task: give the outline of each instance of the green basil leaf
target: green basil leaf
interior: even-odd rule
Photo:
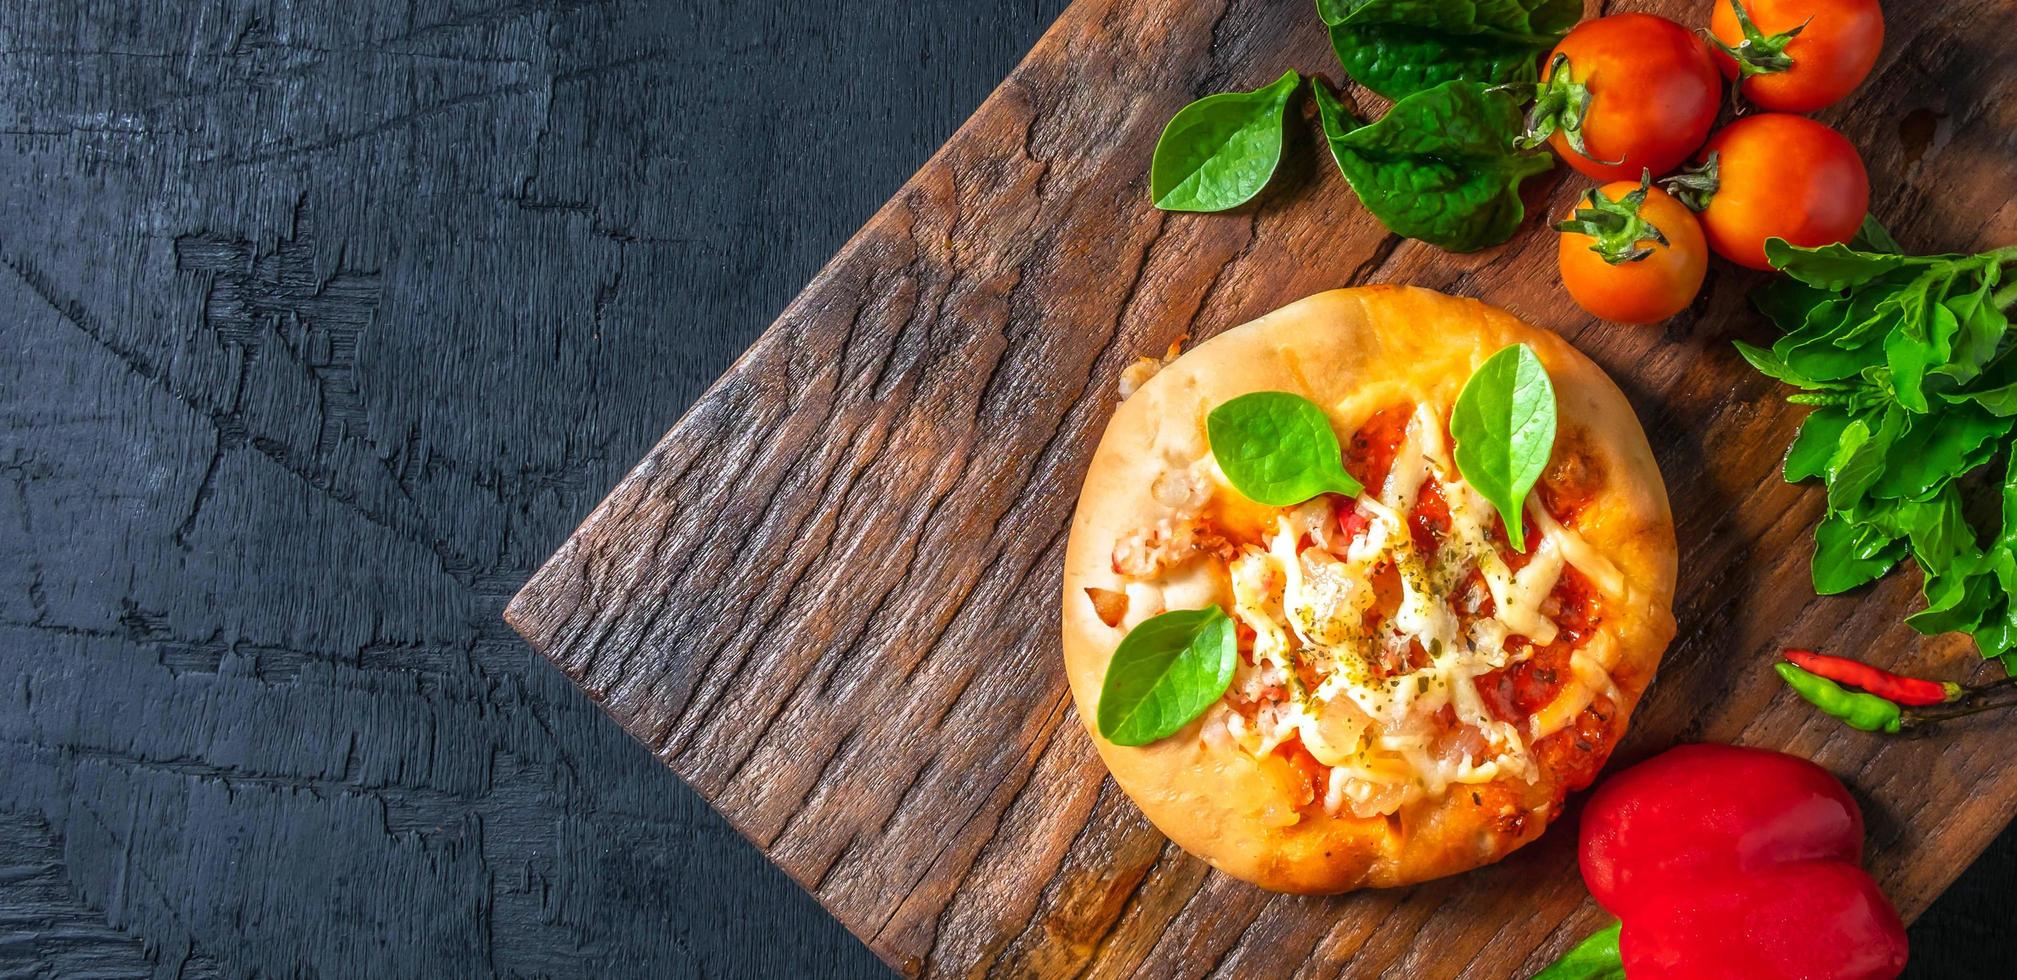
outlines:
[[[1784,462],[1783,476],[1787,483],[1793,483],[1823,475],[1827,470],[1827,464],[1837,450],[1843,433],[1850,421],[1850,416],[1840,409],[1829,407],[1816,408],[1807,416],[1789,449]]]
[[[1391,231],[1454,251],[1471,251],[1504,242],[1516,231],[1525,215],[1518,191],[1521,182],[1554,166],[1550,154],[1521,152],[1512,145],[1522,126],[1518,104],[1511,95],[1474,82],[1454,81],[1405,97],[1374,124],[1349,129],[1350,117],[1323,84],[1314,86],[1327,140],[1341,172],[1367,209]]]
[[[1328,27],[1333,49],[1349,76],[1373,91],[1395,101],[1453,80],[1496,84],[1531,82],[1538,78],[1537,61],[1581,15],[1581,4],[1564,0],[1317,0],[1318,14]]]
[[[1511,545],[1524,553],[1523,506],[1527,495],[1544,470],[1551,454],[1557,427],[1557,404],[1550,377],[1532,349],[1524,343],[1504,347],[1481,364],[1464,386],[1453,408],[1450,423],[1456,465],[1464,478],[1498,509],[1505,523]]]
[[[1534,975],[1530,980],[1626,980],[1619,947],[1622,923],[1614,924],[1590,936],[1540,972]]]
[[[1828,595],[1841,593],[1875,580],[1893,568],[1905,553],[1907,542],[1902,539],[1888,539],[1870,525],[1854,525],[1835,514],[1828,514],[1816,528],[1816,550],[1812,564],[1813,583],[1817,594]]]
[[[1141,746],[1176,733],[1222,697],[1234,676],[1237,651],[1233,621],[1215,606],[1204,609],[1165,612],[1140,623],[1123,638],[1108,665],[1097,706],[1097,727],[1102,737],[1118,745]]]
[[[1154,150],[1150,172],[1150,193],[1156,207],[1166,210],[1208,212],[1228,210],[1249,201],[1261,191],[1276,170],[1283,152],[1288,106],[1301,82],[1299,74],[1291,69],[1270,85],[1248,92],[1222,93],[1202,98],[1184,107],[1167,124]]]
[[[1309,400],[1287,392],[1265,391],[1239,396],[1214,408],[1207,417],[1207,435],[1217,464],[1232,487],[1256,502],[1277,507],[1290,507],[1326,492],[1355,496],[1364,488],[1343,468],[1341,446],[1327,413]]]

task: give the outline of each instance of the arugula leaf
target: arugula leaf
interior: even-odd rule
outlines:
[[[1867,369],[1885,365],[1885,354],[1881,340],[1875,338],[1867,339],[1860,346],[1844,349],[1834,336],[1789,334],[1773,347],[1773,352],[1786,367],[1787,371],[1811,382],[1831,382],[1858,377]]]
[[[1957,487],[1950,483],[1932,498],[1914,506],[1908,532],[1914,560],[1929,574],[1952,567],[1956,562],[1979,554],[1973,530],[1966,520]]]
[[[1821,407],[1810,413],[1802,425],[1788,451],[1784,463],[1784,479],[1790,483],[1824,475],[1828,469],[1828,463],[1841,441],[1844,432],[1850,421],[1850,416],[1839,408]]]
[[[1876,497],[1914,499],[1929,495],[1957,475],[1968,472],[1988,461],[2000,444],[1999,440],[2010,432],[2014,419],[1996,416],[1972,405],[1955,406],[1935,415],[1911,415],[1900,438],[1903,450],[1882,461],[1883,471],[1868,489]]]
[[[1378,122],[1351,129],[1345,109],[1321,83],[1314,87],[1325,134],[1339,168],[1365,207],[1391,231],[1454,251],[1472,251],[1508,240],[1525,217],[1518,190],[1522,180],[1553,168],[1553,157],[1546,153],[1526,153],[1513,148],[1513,140],[1520,131],[1520,111],[1513,96],[1475,82],[1452,81],[1402,99]]]
[[[1892,446],[1904,426],[1903,413],[1888,408],[1875,426],[1865,419],[1854,419],[1845,426],[1835,452],[1830,458],[1825,471],[1828,505],[1831,511],[1843,511],[1856,504],[1884,472],[1884,467]]]
[[[2001,595],[1994,573],[1976,574],[1984,563],[1978,555],[1954,561],[1938,569],[1926,569],[1922,592],[1927,607],[1906,617],[1905,623],[1922,634],[1932,635],[1947,632],[1974,632],[1992,612]]]
[[[1150,171],[1150,193],[1156,207],[1166,210],[1211,212],[1230,209],[1251,200],[1263,189],[1277,168],[1283,151],[1285,122],[1289,104],[1302,80],[1292,69],[1267,86],[1248,92],[1234,92],[1211,95],[1190,103],[1172,117],[1155,146]]]
[[[1277,507],[1293,506],[1325,492],[1356,496],[1364,487],[1343,468],[1341,446],[1326,412],[1306,398],[1287,392],[1265,391],[1238,396],[1216,407],[1207,415],[1207,435],[1216,463],[1234,488],[1256,502]]]
[[[1865,252],[1900,253],[1904,251],[1900,245],[1874,216],[1866,213],[1859,229],[1850,242],[1852,248]]]
[[[1333,49],[1349,76],[1372,91],[1394,100],[1457,80],[1504,84],[1536,81],[1538,56],[1553,45],[1581,17],[1581,4],[1572,0],[1317,0],[1317,11],[1329,30]]]
[[[1122,639],[1108,665],[1096,710],[1098,729],[1102,737],[1118,745],[1140,746],[1174,734],[1221,698],[1234,676],[1237,649],[1234,624],[1218,606],[1197,610],[1169,611],[1141,622]]]
[[[1817,306],[1833,298],[1835,294],[1800,282],[1789,277],[1781,277],[1765,284],[1750,293],[1753,303],[1784,332],[1793,332],[1805,327]]]
[[[1461,475],[1498,509],[1506,525],[1509,541],[1516,551],[1524,552],[1523,501],[1546,467],[1556,434],[1557,408],[1553,386],[1544,366],[1529,346],[1521,342],[1499,350],[1477,368],[1460,393],[1452,411],[1449,428],[1455,441],[1454,458]]]
[[[1816,529],[1817,550],[1812,563],[1813,583],[1818,595],[1838,594],[1871,582],[1885,574],[1903,558],[1908,544],[1906,540],[1889,538],[1871,525],[1854,525],[1833,513],[1825,516]]]
[[[1932,370],[1934,374],[1965,384],[1979,377],[1996,359],[2001,347],[2001,341],[2009,327],[2008,321],[1990,298],[1998,279],[1996,266],[1987,268],[1976,291],[1944,299],[1934,311],[1935,315],[1954,317],[1955,324],[1950,362]]]
[[[1785,332],[1769,352],[1740,342],[1737,350],[1760,372],[1806,391],[1788,400],[1815,406],[1788,450],[1783,473],[1790,482],[1820,477],[1827,488],[1827,513],[1817,528],[1813,575],[1817,593],[1843,592],[1881,576],[1908,554],[1922,570],[1925,607],[1905,620],[1920,632],[1967,631],[1985,657],[1998,657],[2017,670],[2017,339],[2005,310],[2017,296],[1997,289],[2007,265],[2017,264],[2017,246],[1971,255],[1903,256],[1879,225],[1869,221],[1854,245],[1798,248],[1774,239],[1766,252],[1788,277],[1754,291],[1753,300]],[[1986,545],[1967,516],[1964,495],[1975,474],[1999,454],[2004,455],[2002,528]]]
[[[1781,238],[1768,238],[1765,245],[1766,257],[1774,268],[1801,282],[1829,291],[1841,291],[1872,281],[1909,264],[1928,264],[1942,260],[1948,256],[1910,257],[1893,253],[1859,251],[1845,244],[1831,244],[1812,249],[1792,245]]]

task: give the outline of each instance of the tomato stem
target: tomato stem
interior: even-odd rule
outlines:
[[[1613,265],[1642,260],[1653,254],[1653,247],[1640,243],[1648,241],[1661,245],[1670,244],[1665,234],[1642,215],[1642,208],[1651,187],[1651,170],[1642,169],[1642,178],[1638,187],[1615,200],[1607,198],[1596,188],[1587,189],[1572,218],[1555,226],[1558,231],[1582,234],[1594,239],[1589,249]]]
[[[1803,31],[1811,19],[1788,31],[1769,35],[1763,33],[1751,19],[1741,0],[1729,0],[1745,39],[1733,47],[1711,33],[1707,39],[1738,64],[1740,81],[1756,75],[1782,72],[1791,68],[1795,60],[1785,50],[1792,40]]]
[[[1719,151],[1712,151],[1701,166],[1684,170],[1666,178],[1660,183],[1667,192],[1691,210],[1699,213],[1705,210],[1720,187],[1719,164]]]
[[[1550,61],[1548,80],[1536,86],[1535,102],[1526,119],[1526,131],[1514,139],[1515,145],[1522,149],[1532,149],[1545,142],[1559,128],[1569,146],[1581,156],[1606,165],[1622,164],[1623,158],[1607,161],[1597,160],[1587,147],[1582,130],[1583,117],[1588,110],[1592,97],[1587,86],[1574,80],[1572,67],[1566,54],[1557,52]]]

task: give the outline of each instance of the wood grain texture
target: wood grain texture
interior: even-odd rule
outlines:
[[[1320,900],[1271,895],[1223,877],[1168,845],[1109,783],[1067,704],[1057,652],[1058,569],[1072,499],[1126,363],[1186,335],[1201,339],[1315,290],[1356,282],[1409,282],[1488,300],[1569,337],[1619,379],[1645,423],[1673,495],[1682,554],[1678,638],[1620,756],[1633,759],[1679,739],[1738,740],[1811,754],[1852,782],[1870,809],[1874,870],[1907,914],[1916,916],[1997,832],[2017,800],[2017,776],[1987,725],[1915,742],[1848,734],[1781,697],[1766,668],[1779,644],[1802,641],[1955,675],[1972,655],[1952,637],[1922,642],[1897,623],[1917,584],[1902,574],[1858,597],[1815,599],[1805,564],[1819,495],[1776,479],[1776,463],[1799,418],[1728,346],[1765,330],[1742,299],[1753,278],[1719,267],[1695,307],[1658,330],[1600,326],[1577,314],[1555,284],[1553,236],[1531,233],[1481,255],[1455,256],[1384,234],[1300,132],[1285,173],[1259,203],[1228,215],[1168,215],[1147,207],[1142,175],[1157,131],[1177,106],[1206,92],[1259,85],[1288,66],[1338,76],[1307,5],[1255,0],[1194,4],[1078,0],[983,107],[857,236],[591,516],[509,607],[509,621],[894,967],[930,974],[1501,976],[1545,962],[1600,919],[1574,876],[1570,836],[1559,832],[1491,869],[1414,888]],[[2013,107],[1993,96],[2017,79],[2000,39],[2017,27],[2007,3],[1892,4],[1887,52],[1861,93],[1826,115],[1865,150],[1877,214],[1917,249],[1967,249],[2017,239]],[[1562,209],[1582,185],[1559,170],[1530,201]],[[1698,4],[1634,4],[1695,23]]]
[[[848,4],[538,0],[363,0],[317,3],[0,0],[0,977],[884,977],[888,969],[500,621],[505,602],[589,509],[1022,57],[1064,4],[982,0],[952,9],[892,0]]]

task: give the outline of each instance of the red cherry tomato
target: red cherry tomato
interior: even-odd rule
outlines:
[[[1837,102],[1865,80],[1880,53],[1884,32],[1883,16],[1877,0],[1716,0],[1709,27],[1719,45],[1713,56],[1726,79],[1737,79],[1742,66],[1741,95],[1761,109],[1800,113],[1811,112]],[[1725,52],[1735,50],[1737,59]]]
[[[1866,169],[1854,146],[1838,132],[1814,120],[1785,114],[1767,113],[1742,118],[1717,132],[1702,149],[1701,160],[1715,156],[1717,187],[1700,217],[1709,245],[1718,254],[1747,268],[1770,269],[1764,250],[1767,238],[1780,237],[1792,244],[1809,247],[1849,241],[1858,230],[1868,210],[1869,184]]]
[[[1578,305],[1593,315],[1616,322],[1640,324],[1661,321],[1687,307],[1699,290],[1707,269],[1707,246],[1696,215],[1660,188],[1648,188],[1635,212],[1641,224],[1630,224],[1631,208],[1625,204],[1642,186],[1639,182],[1619,181],[1595,189],[1602,201],[1581,198],[1562,229],[1557,258],[1564,286]],[[1571,231],[1570,225],[1579,225],[1578,213],[1593,206],[1612,217],[1617,232],[1593,236],[1591,226]],[[1655,229],[1664,242],[1651,236]]]
[[[1697,35],[1671,20],[1648,14],[1630,13],[1588,20],[1571,30],[1551,53],[1543,73],[1544,85],[1536,118],[1554,108],[1554,127],[1548,138],[1555,151],[1575,169],[1598,181],[1636,180],[1644,169],[1660,176],[1684,162],[1708,134],[1719,108],[1722,84],[1707,47]],[[1556,83],[1557,72],[1565,72],[1567,77]]]

